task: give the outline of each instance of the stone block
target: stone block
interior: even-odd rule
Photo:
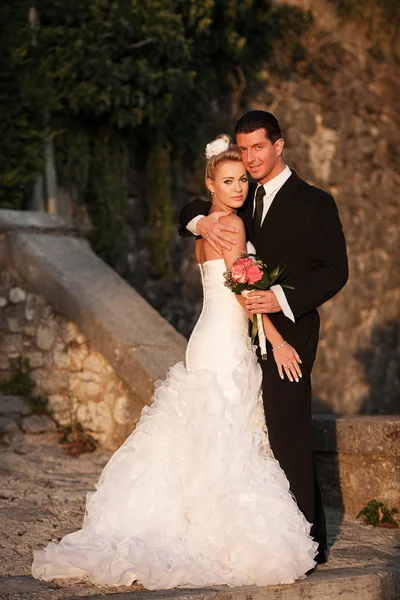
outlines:
[[[42,323],[41,323],[37,330],[36,334],[36,338],[35,342],[38,349],[47,351],[52,349],[57,337],[57,324],[54,319],[50,319]]]
[[[350,514],[355,515],[371,500],[375,498],[391,507],[400,508],[400,416],[360,416],[338,417],[331,415],[313,416],[314,438],[314,450],[324,501],[328,505],[343,509]]]
[[[10,273],[7,269],[3,269],[0,273],[0,288],[5,290],[9,290],[14,284],[14,280],[11,275]]]
[[[24,357],[28,359],[29,361],[30,366],[34,369],[46,366],[49,366],[49,361],[48,357],[44,352],[36,351],[32,351],[30,352],[26,352],[24,353]]]
[[[32,378],[35,382],[37,386],[35,393],[41,394],[47,397],[47,395],[69,393],[70,389],[70,374],[66,371],[60,371],[54,370],[52,371],[46,368],[37,368],[32,373]]]
[[[140,417],[140,410],[136,399],[136,403],[131,397],[127,396],[119,396],[115,401],[113,413],[114,418],[117,423],[121,425],[131,425],[132,427],[136,424]]]
[[[7,327],[9,331],[15,333],[23,331],[24,328],[22,323],[15,317],[7,317],[6,319]]]
[[[15,287],[10,289],[9,294],[9,301],[13,304],[18,304],[25,301],[26,297],[26,292],[22,289],[18,287]]]
[[[28,415],[31,411],[29,404],[25,398],[21,396],[7,395],[0,395],[0,415]]]
[[[60,394],[52,394],[48,396],[48,402],[49,408],[53,411],[53,415],[61,425],[68,424],[74,418],[78,404],[76,400],[69,396]]]
[[[9,355],[13,358],[15,358],[22,353],[23,349],[23,336],[19,333],[5,333],[0,336],[0,352],[2,352]]]
[[[6,306],[8,302],[8,299],[3,296],[0,296],[0,308],[2,308]]]
[[[18,425],[17,419],[11,418],[13,417],[0,416],[0,433],[16,433],[20,431],[20,429]]]
[[[100,383],[92,380],[85,380],[81,378],[75,378],[71,383],[71,392],[80,402],[85,403],[89,401],[94,402],[102,402],[104,399],[104,392],[102,387]]]
[[[21,425],[22,428],[25,433],[36,434],[46,433],[56,431],[56,426],[53,420],[49,416],[42,414],[35,414],[22,418]]]
[[[113,425],[110,408],[106,402],[96,402],[88,401],[88,402],[80,404],[77,408],[76,414],[77,418],[87,430],[93,432],[106,433],[108,438]]]
[[[67,347],[63,342],[57,342],[54,347],[52,353],[52,357],[54,366],[58,369],[69,369],[70,365],[70,358]]]
[[[101,355],[90,353],[85,359],[83,363],[83,368],[93,372],[100,373],[104,372],[107,368],[107,363]]]
[[[34,321],[34,320],[37,315],[37,295],[32,293],[28,293],[26,300],[25,307],[25,319],[28,321]]]

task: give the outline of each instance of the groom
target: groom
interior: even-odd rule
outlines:
[[[284,142],[278,121],[271,113],[255,109],[245,114],[236,124],[236,140],[246,169],[257,182],[250,186],[248,198],[237,214],[244,220],[248,239],[253,243],[260,258],[270,267],[286,264],[280,282],[294,287],[285,290],[278,284],[269,291],[254,291],[248,298],[247,309],[254,314],[266,313],[287,342],[294,346],[301,358],[302,379],[297,383],[279,377],[271,346],[267,343],[268,361],[260,361],[263,374],[263,402],[271,447],[290,483],[290,487],[302,511],[312,526],[311,534],[319,544],[317,563],[326,562],[326,529],[321,497],[312,454],[311,373],[317,349],[319,330],[319,318],[317,307],[330,299],[346,284],[348,269],[345,241],[335,202],[329,194],[306,183],[284,163],[282,156]],[[201,200],[194,200],[183,208],[180,215],[179,232],[181,236],[200,235],[221,253],[220,246],[228,248],[236,243],[228,235],[235,230],[218,222],[223,213],[208,214],[211,203]]]

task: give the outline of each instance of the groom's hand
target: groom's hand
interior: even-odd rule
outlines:
[[[229,237],[223,232],[239,233],[239,230],[231,226],[225,225],[219,222],[219,218],[226,216],[231,212],[222,211],[211,213],[206,217],[201,218],[198,222],[196,227],[198,234],[210,244],[212,248],[222,255],[221,247],[230,250],[232,246],[236,245],[237,242]]]
[[[254,290],[247,296],[246,307],[249,312],[253,314],[273,313],[280,312],[282,309],[276,296],[273,291],[258,290]]]

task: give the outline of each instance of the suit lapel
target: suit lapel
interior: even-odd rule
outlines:
[[[279,218],[286,210],[291,200],[298,185],[301,180],[293,170],[291,175],[277,193],[263,222],[261,229],[269,226],[269,223],[275,221],[277,217]]]
[[[268,239],[268,246],[274,245],[274,241],[281,236],[282,228],[287,211],[289,210],[298,185],[301,180],[293,170],[291,175],[277,193],[272,203],[260,229],[253,242],[256,248],[261,250]]]

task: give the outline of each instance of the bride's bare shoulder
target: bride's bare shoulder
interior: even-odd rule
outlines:
[[[221,217],[219,220],[220,223],[233,227],[236,227],[240,231],[244,231],[245,228],[242,220],[238,215],[234,214],[229,214],[229,215]]]

